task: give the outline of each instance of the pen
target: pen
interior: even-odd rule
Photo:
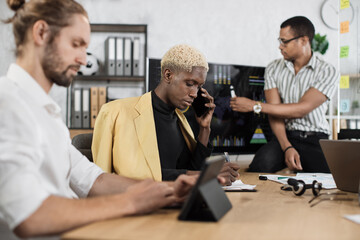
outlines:
[[[229,157],[228,152],[224,152],[225,160],[225,162],[230,162],[230,161]]]
[[[234,88],[231,84],[230,87],[231,98],[236,97],[235,90],[234,92]]]
[[[279,180],[284,179],[288,179],[290,177],[278,177],[277,179]]]
[[[266,180],[269,178],[267,176],[263,175],[259,175],[259,180]],[[283,177],[279,177],[275,178],[278,180],[287,179],[290,177],[286,177],[284,176]]]

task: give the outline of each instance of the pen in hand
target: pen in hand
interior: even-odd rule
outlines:
[[[223,167],[224,171],[223,173],[226,173],[226,176],[230,178],[230,184],[231,186],[232,182],[236,181],[237,178],[238,180],[239,175],[238,170],[241,168],[235,163],[231,163],[230,158],[228,152],[224,152],[225,162],[226,167],[224,169]]]
[[[229,157],[228,152],[224,152],[225,160],[225,162],[230,162],[230,161]]]
[[[234,92],[234,88],[231,84],[230,86],[230,90],[231,98],[232,98],[236,97],[235,90]]]

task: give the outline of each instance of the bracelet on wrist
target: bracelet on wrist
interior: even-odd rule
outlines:
[[[295,148],[293,146],[289,146],[283,151],[284,155],[288,149],[293,148]]]

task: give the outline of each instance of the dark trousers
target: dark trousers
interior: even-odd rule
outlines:
[[[300,155],[300,159],[303,170],[303,172],[318,172],[329,173],[330,171],[319,143],[319,139],[328,139],[328,135],[321,133],[313,132],[291,131],[287,131],[287,135],[288,139]],[[287,167],[285,163],[285,159],[284,154],[276,137],[274,136],[272,140],[262,147],[257,151],[254,158],[249,167],[248,172],[260,172],[273,173],[283,169]]]

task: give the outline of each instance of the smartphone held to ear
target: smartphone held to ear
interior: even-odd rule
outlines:
[[[207,113],[210,109],[210,108],[205,106],[205,104],[210,102],[208,98],[202,96],[203,91],[202,93],[201,89],[198,90],[197,96],[194,100],[192,104],[192,106],[195,112],[197,117],[200,117]]]

